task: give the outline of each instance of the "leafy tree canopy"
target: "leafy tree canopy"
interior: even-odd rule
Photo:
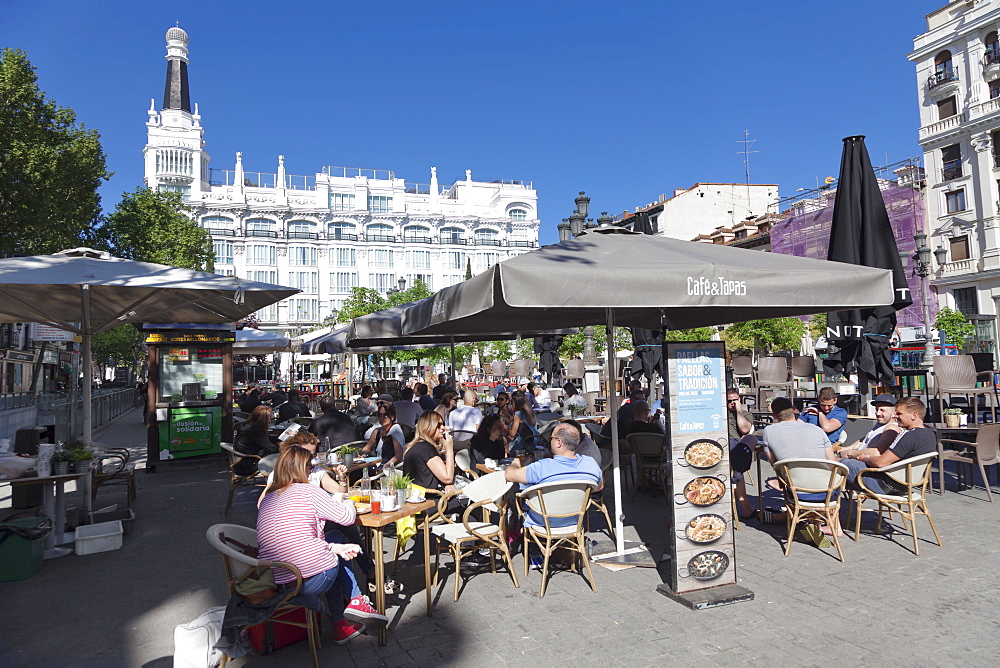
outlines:
[[[975,325],[961,312],[945,307],[939,310],[936,317],[934,326],[939,332],[944,334],[944,341],[945,345],[953,344],[957,346],[959,350],[963,349],[969,339],[973,338],[975,334]]]
[[[121,200],[100,231],[101,240],[112,254],[123,258],[209,272],[213,271],[215,258],[210,235],[186,215],[181,193],[172,192],[157,192],[141,187],[130,193],[124,193]]]
[[[792,317],[745,321],[730,325],[720,335],[729,348],[735,352],[748,352],[755,349],[770,353],[782,351],[796,350],[800,348],[802,337],[806,330],[806,325],[801,319]]]
[[[92,243],[92,230],[100,215],[100,198],[96,189],[112,175],[107,171],[98,133],[78,124],[73,109],[59,106],[38,89],[36,72],[23,51],[4,47],[0,53],[0,200],[0,256],[19,254],[45,254]]]

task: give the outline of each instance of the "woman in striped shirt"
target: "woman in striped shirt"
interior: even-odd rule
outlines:
[[[304,581],[300,595],[311,609],[322,610],[320,596],[325,595],[327,609],[333,621],[336,644],[343,644],[365,631],[365,625],[384,626],[389,620],[372,607],[367,597],[361,594],[351,569],[339,560],[351,560],[362,552],[359,545],[328,542],[323,533],[324,522],[329,521],[346,525],[354,524],[356,512],[353,506],[335,503],[327,492],[308,482],[312,454],[304,448],[294,446],[283,449],[275,466],[273,480],[267,489],[260,507],[257,523],[259,559],[292,563],[299,571]],[[273,567],[275,583],[280,586],[294,584],[295,575],[287,569]]]

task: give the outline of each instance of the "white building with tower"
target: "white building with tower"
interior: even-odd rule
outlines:
[[[428,183],[410,183],[389,170],[330,166],[308,175],[287,174],[283,156],[276,156],[276,172],[248,171],[239,151],[230,169],[211,169],[198,105],[191,105],[188,81],[188,35],[178,26],[167,31],[167,75],[162,106],[158,110],[154,100],[147,114],[147,144],[144,149],[145,183],[148,188],[181,192],[194,219],[212,234],[218,273],[296,287],[303,293],[258,312],[260,323],[270,329],[295,329],[318,323],[340,307],[353,287],[370,287],[382,293],[423,280],[433,291],[464,280],[469,264],[474,273],[538,246],[537,194],[530,181],[503,179],[473,180],[471,169],[462,178],[441,186],[435,167],[430,168]]]

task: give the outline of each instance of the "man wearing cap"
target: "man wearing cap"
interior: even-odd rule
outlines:
[[[893,416],[896,400],[892,394],[879,394],[872,400],[871,405],[875,407],[876,424],[863,438],[841,449],[839,454],[843,458],[854,458],[866,449],[876,449],[879,451],[867,453],[874,455],[886,451],[901,431]]]

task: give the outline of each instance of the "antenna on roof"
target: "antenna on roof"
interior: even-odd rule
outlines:
[[[744,155],[745,174],[747,194],[747,211],[748,215],[752,215],[751,207],[750,188],[750,154],[760,152],[755,150],[750,150],[750,147],[754,144],[756,140],[749,137],[749,130],[745,130],[743,139],[738,142],[743,144],[743,150],[737,153]]]

